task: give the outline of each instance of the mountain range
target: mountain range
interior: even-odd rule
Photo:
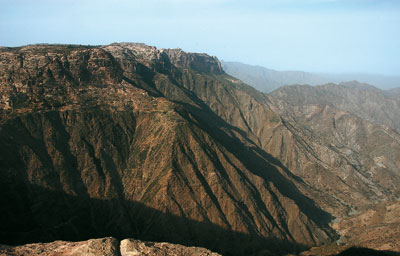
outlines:
[[[321,248],[329,253],[355,245],[398,252],[400,237],[397,201],[400,197],[400,146],[398,100],[390,93],[357,83],[317,86],[284,86],[267,95],[227,74],[219,60],[206,54],[188,53],[178,49],[160,49],[142,44],[128,43],[115,43],[107,46],[39,45],[0,49],[0,200],[5,209],[0,220],[0,243],[11,245],[59,240],[76,241],[111,236],[119,240],[130,237],[147,241],[158,241],[203,247],[225,255],[273,254],[299,253],[312,248]],[[360,237],[354,230],[366,223],[363,218],[369,211],[380,214],[368,228],[375,235]],[[391,230],[390,236],[380,241],[376,235],[383,230]]]
[[[363,83],[371,84],[381,89],[390,89],[400,87],[400,77],[396,76],[387,76],[374,74],[354,73],[321,73],[298,71],[279,71],[259,66],[250,65],[238,62],[221,61],[223,68],[226,73],[240,79],[244,82],[263,92],[268,93],[284,85],[320,85],[330,83],[340,83],[350,81],[359,81]]]

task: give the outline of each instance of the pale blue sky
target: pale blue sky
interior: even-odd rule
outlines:
[[[242,0],[89,0],[0,0],[0,46],[16,46],[37,43],[108,44],[114,42],[141,42],[161,48],[181,48],[186,51],[205,52],[227,61],[239,61],[249,64],[260,65],[279,70],[297,70],[323,72],[363,72],[400,75],[400,0]]]

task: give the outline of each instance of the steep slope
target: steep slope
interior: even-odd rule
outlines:
[[[305,134],[310,137],[320,145],[325,145],[329,150],[316,150],[316,155],[324,167],[334,172],[339,181],[333,183],[331,177],[321,176],[316,180],[312,178],[307,180],[315,185],[331,189],[333,193],[347,191],[345,195],[341,196],[342,200],[346,197],[354,197],[354,202],[358,201],[357,208],[361,205],[368,205],[368,201],[375,202],[382,200],[390,200],[399,196],[399,171],[400,167],[399,156],[400,136],[396,131],[386,126],[378,125],[379,121],[376,117],[374,123],[358,117],[352,112],[360,113],[370,120],[375,118],[371,111],[377,103],[385,107],[375,109],[375,113],[385,108],[386,118],[390,115],[394,117],[398,115],[398,110],[396,101],[385,100],[385,96],[380,90],[363,85],[355,84],[345,84],[347,85],[301,86],[293,86],[283,87],[270,94],[269,98],[271,107],[283,116],[287,122],[292,123]],[[345,185],[340,189],[331,187],[340,184]],[[364,199],[360,198],[357,194],[364,195]],[[378,117],[383,117],[379,113]]]
[[[191,87],[211,108],[228,122],[240,128],[265,151],[281,161],[294,176],[287,175],[301,191],[311,197],[324,209],[336,216],[346,216],[359,212],[360,214],[382,202],[399,198],[400,171],[400,135],[391,128],[399,114],[394,89],[391,94],[377,89],[369,85],[352,82],[336,85],[316,86],[287,86],[265,96],[232,78],[236,86],[229,91],[220,89],[217,85],[213,86],[216,98],[210,97],[211,93],[201,93],[204,89],[199,85]],[[382,222],[374,225],[369,232],[360,238],[359,233],[353,230],[366,230],[356,224],[348,234],[347,243],[364,246],[368,245],[376,249],[385,248],[393,249],[393,239],[385,241],[376,237],[386,236],[393,225]],[[395,238],[399,235],[398,230],[389,233]]]
[[[399,198],[399,134],[388,127],[378,125],[362,119],[351,113],[338,110],[329,106],[323,107],[310,107],[309,111],[295,109],[289,106],[276,104],[276,99],[264,95],[234,78],[218,74],[203,76],[184,69],[183,73],[173,73],[174,80],[185,87],[185,95],[193,95],[204,103],[226,122],[241,130],[236,130],[239,137],[244,133],[246,138],[271,155],[266,155],[270,161],[281,160],[285,165],[278,163],[283,169],[282,175],[293,182],[299,190],[311,197],[324,209],[337,216],[344,216],[373,207],[379,202]],[[376,89],[369,86],[352,82],[345,84],[345,88],[364,90]],[[183,96],[164,90],[164,95],[174,101],[188,101]],[[304,111],[310,117],[309,124],[294,116],[298,113],[300,117]],[[168,55],[173,56],[181,51],[169,50]],[[165,87],[155,84],[161,90]],[[391,112],[395,113],[396,109],[391,108]],[[173,63],[179,67],[181,63]],[[275,113],[281,113],[281,117]],[[293,113],[288,115],[284,113]]]
[[[328,105],[321,105],[307,104],[299,106],[291,106],[287,103],[275,101],[272,97],[277,111],[280,111],[282,115],[287,117],[288,122],[295,123],[307,137],[312,138],[313,144],[311,144],[316,157],[322,166],[328,171],[325,175],[312,176],[315,169],[309,167],[307,175],[312,175],[307,180],[315,186],[328,191],[343,201],[351,202],[354,208],[367,207],[371,203],[383,200],[391,200],[399,196],[399,170],[400,136],[392,129],[374,124],[359,118],[353,114],[337,109]],[[327,174],[335,173],[333,177]]]
[[[224,74],[218,61],[206,55],[185,53],[179,50],[162,50],[139,44],[114,44],[102,47],[36,45],[18,48],[2,48],[0,56],[1,109],[0,116],[0,183],[1,203],[6,210],[2,213],[0,234],[1,242],[11,244],[59,239],[78,240],[111,235],[118,238],[133,237],[146,240],[167,241],[189,245],[197,245],[228,254],[250,253],[265,249],[286,252],[328,242],[336,236],[327,225],[330,217],[299,191],[296,179],[281,164],[258,147],[255,134],[249,132],[249,121],[237,107],[237,97],[254,102],[264,119],[253,118],[251,122],[266,122],[275,126],[282,123],[278,116],[251,96],[255,91]]]
[[[325,138],[332,135],[311,130],[308,126],[290,117],[290,113],[296,113],[295,109],[283,104],[279,105],[273,97],[267,97],[236,79],[227,77],[219,76],[219,83],[215,82],[214,77],[199,76],[189,72],[184,72],[178,79],[183,80],[188,89],[203,101],[216,113],[228,123],[244,132],[248,138],[270,155],[271,159],[275,158],[282,161],[285,177],[291,180],[301,191],[317,201],[319,205],[332,214],[338,216],[345,216],[356,208],[365,208],[381,200],[390,200],[398,195],[398,160],[396,156],[399,151],[398,142],[398,135],[391,132],[387,136],[385,128],[381,133],[381,127],[375,126],[352,115],[353,121],[363,126],[368,125],[369,140],[366,142],[370,147],[352,147],[355,145],[348,145],[344,149],[342,144],[338,143],[334,144]],[[351,134],[347,134],[343,141],[352,141],[348,138],[362,139],[364,134],[356,130]],[[370,156],[366,149],[371,148],[376,141],[379,145],[376,154]],[[330,115],[316,117],[314,118],[324,124],[328,118],[331,125]],[[381,173],[372,179],[371,174],[365,178],[371,167],[373,173]],[[382,171],[382,163],[388,160],[389,169]],[[390,150],[385,147],[388,142],[393,143]],[[223,85],[229,82],[233,82],[233,86],[227,87]],[[365,150],[359,160],[360,149]],[[284,116],[283,120],[276,112],[280,113]],[[343,177],[349,177],[347,181],[343,181]],[[174,99],[174,95],[167,96]]]
[[[302,192],[307,194],[326,210],[337,216],[345,216],[356,209],[364,209],[382,200],[391,200],[399,196],[399,134],[387,127],[383,127],[360,118],[353,114],[324,105],[307,105],[307,97],[317,101],[322,98],[341,99],[336,95],[309,92],[315,87],[305,86],[294,86],[293,88],[304,88],[308,90],[297,90],[290,93],[284,94],[285,90],[290,91],[290,86],[281,88],[267,97],[241,83],[240,81],[231,78],[235,85],[226,91],[217,84],[208,84],[208,88],[195,83],[189,88],[205,102],[220,116],[229,123],[246,132],[247,136],[265,151],[281,161],[290,173],[287,178],[291,179]],[[371,88],[364,85],[352,84],[340,85],[351,92],[341,92],[345,95],[351,94],[357,99],[357,93],[350,93],[355,90],[370,90]],[[387,103],[387,107],[396,117],[396,108]],[[365,93],[359,93],[357,101],[361,103]],[[344,104],[350,100],[346,98],[340,100]],[[282,114],[282,118],[275,113]],[[316,90],[321,87],[317,85]]]
[[[200,74],[187,69],[183,69],[179,72],[174,72],[169,75],[177,84],[184,85],[180,90],[166,90],[168,83],[155,82],[154,86],[168,98],[174,101],[181,102],[195,106],[204,104],[230,125],[239,129],[232,129],[239,138],[244,134],[242,141],[249,140],[269,154],[270,161],[282,160],[283,175],[294,183],[298,189],[312,198],[326,210],[337,216],[345,216],[356,209],[367,208],[376,202],[383,200],[391,200],[398,197],[399,163],[398,159],[399,145],[399,136],[395,132],[363,120],[354,115],[342,113],[336,116],[338,127],[333,127],[330,119],[335,112],[326,107],[324,114],[320,114],[320,108],[312,108],[315,123],[320,125],[313,130],[308,123],[302,123],[300,119],[295,119],[290,115],[302,112],[291,107],[289,103],[285,104],[273,95],[267,97],[236,79],[220,73],[212,74]],[[180,50],[169,50],[165,52],[174,60],[176,55],[182,54]],[[181,62],[173,64],[184,67],[188,65]],[[213,67],[218,67],[218,63],[214,63]],[[282,114],[283,120],[276,112]],[[335,130],[328,133],[329,128]],[[326,127],[325,131],[320,129]]]
[[[341,233],[342,237],[339,242],[347,246],[352,245],[368,247],[383,250],[397,250],[397,239],[400,234],[398,227],[400,220],[396,214],[397,208],[396,203],[388,204],[384,201],[398,200],[400,193],[400,136],[398,132],[386,125],[379,125],[379,120],[375,118],[375,122],[368,121],[351,112],[353,110],[371,119],[375,117],[370,111],[376,103],[383,107],[375,109],[376,113],[385,108],[386,117],[398,115],[398,108],[395,107],[397,99],[386,96],[379,90],[370,86],[356,83],[338,85],[329,85],[313,87],[307,86],[297,86],[283,87],[269,95],[270,105],[274,110],[278,112],[290,123],[320,145],[328,146],[329,151],[315,151],[318,159],[325,168],[324,175],[318,175],[318,170],[311,168],[307,169],[309,177],[299,174],[309,184],[329,193],[353,209],[349,214],[356,216],[339,218],[333,227]],[[330,208],[324,207],[328,212]],[[365,107],[364,109],[355,103]]]

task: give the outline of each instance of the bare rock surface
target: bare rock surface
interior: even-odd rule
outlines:
[[[197,247],[187,247],[180,245],[167,243],[155,242],[143,242],[138,240],[130,239],[125,239],[121,241],[120,248],[121,256],[133,256],[137,255],[156,256],[191,256],[189,255],[198,256],[217,256],[221,254],[214,253],[206,249]]]
[[[64,256],[78,256],[82,255],[91,256],[166,256],[188,256],[192,255],[197,256],[217,256],[221,254],[214,253],[206,249],[198,247],[188,247],[177,244],[154,242],[143,242],[139,240],[129,239],[125,239],[120,242],[116,239],[111,237],[106,238],[92,239],[85,241],[75,242],[57,241],[49,243],[41,243],[29,244],[18,246],[12,246],[0,245],[0,255],[19,256],[53,256],[57,255]]]
[[[51,256],[55,255],[66,256],[77,256],[81,255],[96,256],[116,256],[120,255],[119,244],[118,240],[111,237],[96,239],[86,240],[88,241],[75,242],[57,241],[49,243],[39,243],[29,244],[18,246],[10,246],[0,245],[0,255],[4,255],[27,256],[31,255],[42,256]]]

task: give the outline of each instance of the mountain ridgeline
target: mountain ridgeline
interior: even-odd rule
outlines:
[[[348,215],[400,197],[400,134],[388,126],[397,124],[396,115],[389,114],[382,120],[378,114],[366,120],[343,107],[344,103],[335,105],[292,100],[293,94],[289,86],[268,96],[226,74],[217,58],[205,54],[187,53],[179,49],[159,49],[141,44],[117,43],[106,46],[36,45],[13,48],[0,47],[0,200],[5,209],[0,220],[0,244],[13,244],[54,241],[61,239],[74,241],[109,236],[176,243],[191,246],[200,246],[225,255],[246,255],[260,253],[286,254],[332,243],[343,233],[340,227],[329,225],[335,218],[345,219]],[[386,112],[393,107],[394,100],[381,108]],[[378,247],[393,243],[390,239]],[[396,247],[381,247],[391,251]]]
[[[285,85],[320,85],[330,83],[339,83],[356,80],[365,83],[371,84],[381,89],[388,89],[400,87],[400,76],[387,76],[375,74],[361,73],[318,73],[299,71],[279,71],[259,66],[255,66],[237,62],[222,61],[222,66],[225,72],[230,75],[240,79],[244,82],[265,93],[269,93],[278,88]]]
[[[263,92],[267,93],[271,92],[280,87],[286,85],[300,84],[317,85],[323,84],[333,81],[337,81],[332,79],[328,79],[320,75],[301,71],[278,71],[266,68],[259,66],[254,66],[245,64],[238,62],[227,62],[223,61],[222,64],[224,71],[228,74],[232,76],[240,79],[246,83]]]

